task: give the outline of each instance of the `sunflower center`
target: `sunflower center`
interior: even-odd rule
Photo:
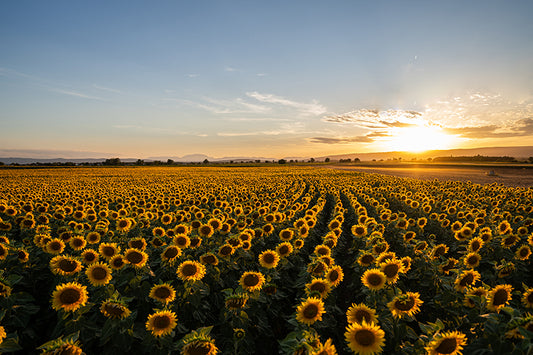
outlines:
[[[435,349],[437,353],[444,354],[450,354],[452,353],[456,350],[457,346],[457,340],[454,338],[445,338],[439,345],[436,349]]]
[[[131,247],[138,249],[140,249],[144,248],[144,244],[142,240],[133,240],[135,241],[131,241]]]
[[[171,293],[169,288],[167,287],[157,287],[154,293],[156,297],[163,299],[166,299],[170,297]]]
[[[141,253],[137,251],[133,251],[127,254],[127,260],[132,263],[135,264],[136,264],[140,263],[143,259],[143,257]]]
[[[374,258],[373,256],[368,254],[369,255],[365,255],[361,258],[361,262],[365,264],[369,264],[373,262]]]
[[[121,316],[125,311],[122,305],[116,304],[106,304],[104,307],[105,311],[109,314],[113,316]]]
[[[355,229],[355,233],[356,235],[360,235],[364,234],[364,230],[365,231],[363,227],[358,227],[356,228]]]
[[[361,329],[356,332],[354,337],[356,342],[360,345],[363,346],[369,346],[375,343],[375,336],[373,332],[367,329]]]
[[[399,266],[396,264],[389,264],[384,267],[383,271],[387,277],[391,278],[397,275],[397,274],[399,270]]]
[[[469,274],[466,275],[461,279],[460,284],[461,286],[465,286],[473,283],[474,279],[474,275],[469,273]]]
[[[273,254],[271,253],[266,253],[268,254],[264,254],[263,259],[264,262],[268,264],[271,264],[275,262],[275,258]]]
[[[474,255],[475,256],[470,256],[467,260],[468,265],[472,265],[477,264],[479,260],[478,257]]]
[[[499,289],[499,290],[495,292],[493,299],[493,304],[494,306],[498,306],[506,303],[508,299],[508,295],[507,290],[503,289]]]
[[[279,253],[282,255],[288,254],[289,250],[287,246],[285,245],[284,245],[279,248]]]
[[[75,270],[77,265],[77,264],[75,261],[66,259],[61,259],[58,265],[61,270],[65,272],[71,272]]]
[[[156,316],[153,322],[155,328],[160,329],[165,329],[170,326],[171,321],[169,317],[165,315],[161,316]]]
[[[476,251],[479,250],[480,246],[481,246],[479,242],[480,241],[474,241],[471,245],[471,247],[472,251]]]
[[[50,244],[49,245],[51,250],[57,251],[61,249],[61,244],[59,242],[53,241],[55,242],[50,242]]]
[[[226,246],[222,247],[220,251],[222,255],[229,255],[231,252],[232,248],[229,246]]]
[[[396,308],[402,311],[407,311],[411,310],[414,306],[415,304],[415,300],[411,297],[407,298],[409,299],[403,300],[398,300],[394,303],[395,307]]]
[[[79,290],[71,288],[67,288],[69,289],[65,289],[60,295],[59,298],[62,304],[67,305],[73,304],[79,301],[81,297],[81,294]]]
[[[187,354],[194,355],[207,355],[209,354],[211,349],[210,348],[209,344],[205,344],[202,342],[194,342],[196,343],[192,343],[187,346]]]
[[[96,267],[92,270],[91,274],[94,279],[99,280],[103,280],[107,277],[108,273],[106,269],[102,267]]]
[[[251,287],[256,286],[259,282],[260,281],[259,277],[255,274],[250,274],[246,275],[243,281],[246,286]]]
[[[187,243],[187,239],[185,237],[181,236],[182,237],[177,237],[176,239],[176,243],[179,245],[186,245]]]
[[[171,259],[177,256],[178,254],[178,249],[176,248],[169,248],[164,252],[164,256],[169,259]]]
[[[529,304],[533,303],[533,292],[530,292],[528,296],[526,298],[528,302],[529,303],[531,303]]]
[[[334,270],[332,270],[329,274],[329,280],[331,281],[335,281],[339,278],[339,274],[338,271]]]
[[[117,267],[118,268],[122,267],[124,264],[124,260],[120,257],[119,257],[115,259],[114,258],[112,262],[113,266]]]
[[[311,291],[318,291],[320,293],[324,292],[326,289],[326,288],[325,284],[321,282],[317,282],[317,283],[312,284],[310,288]]]
[[[318,313],[319,310],[317,305],[313,304],[310,304],[306,306],[303,312],[304,317],[307,319],[311,319],[315,318]]]
[[[115,255],[115,249],[112,247],[106,246],[102,249],[102,253],[107,257],[110,257],[114,255]]]
[[[196,265],[192,264],[187,264],[183,266],[182,270],[182,274],[187,277],[189,277],[195,275],[197,271],[197,269]]]
[[[521,248],[519,253],[521,257],[525,257],[529,255],[529,249],[525,248]]]
[[[95,260],[96,259],[96,255],[90,252],[89,252],[85,254],[84,253],[84,258],[87,262],[91,262]]]
[[[370,274],[367,278],[368,283],[373,286],[377,286],[381,284],[383,280],[381,276],[378,274]]]
[[[365,310],[361,309],[360,309],[358,310],[357,310],[354,316],[354,317],[358,323],[362,323],[363,320],[368,323],[370,322],[372,318],[369,312]]]
[[[205,263],[209,264],[213,264],[215,261],[215,259],[213,255],[208,255],[203,258],[203,259]]]

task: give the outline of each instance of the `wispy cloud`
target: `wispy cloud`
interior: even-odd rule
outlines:
[[[49,88],[50,91],[66,95],[81,98],[95,100],[101,101],[105,101],[104,99],[100,97],[94,96],[79,92],[70,90],[64,90],[56,88]]]
[[[229,72],[233,72],[237,71],[237,69],[229,66],[226,66],[224,69],[224,71]]]
[[[122,94],[122,90],[121,92],[120,90],[107,87],[95,84],[93,84],[93,86],[94,88],[99,90],[104,91],[110,92],[118,94]]]
[[[373,139],[368,136],[354,136],[352,137],[313,137],[308,140],[312,143],[333,144],[361,143],[370,143],[374,142],[374,139]]]
[[[257,100],[261,102],[289,107],[295,109],[304,115],[313,115],[317,116],[323,114],[327,111],[326,107],[320,104],[316,100],[311,103],[304,103],[290,100],[283,97],[278,96],[271,94],[262,94],[258,92],[254,91],[255,92],[247,92],[246,95]]]

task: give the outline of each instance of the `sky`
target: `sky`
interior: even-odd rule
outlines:
[[[364,152],[533,145],[533,1],[425,1],[250,1],[134,1],[48,1],[0,0],[0,156],[81,157],[119,157],[128,158],[179,157],[190,154],[204,154],[214,157],[305,157]]]

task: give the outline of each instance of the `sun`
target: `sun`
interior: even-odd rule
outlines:
[[[415,126],[397,128],[391,132],[391,136],[388,140],[384,141],[386,148],[393,151],[399,151],[420,152],[429,150],[444,149],[449,149],[454,142],[454,136],[445,133],[441,127],[437,126],[419,125]]]

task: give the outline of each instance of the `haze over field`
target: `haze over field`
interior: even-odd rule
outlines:
[[[0,144],[1,156],[31,156],[37,158],[74,158],[108,157],[141,158],[203,154],[212,157],[314,157],[354,153],[532,145],[533,130],[533,24],[530,19],[533,7],[532,1],[453,1],[434,2],[422,1],[333,1],[267,1],[143,2],[1,1],[0,6]]]

